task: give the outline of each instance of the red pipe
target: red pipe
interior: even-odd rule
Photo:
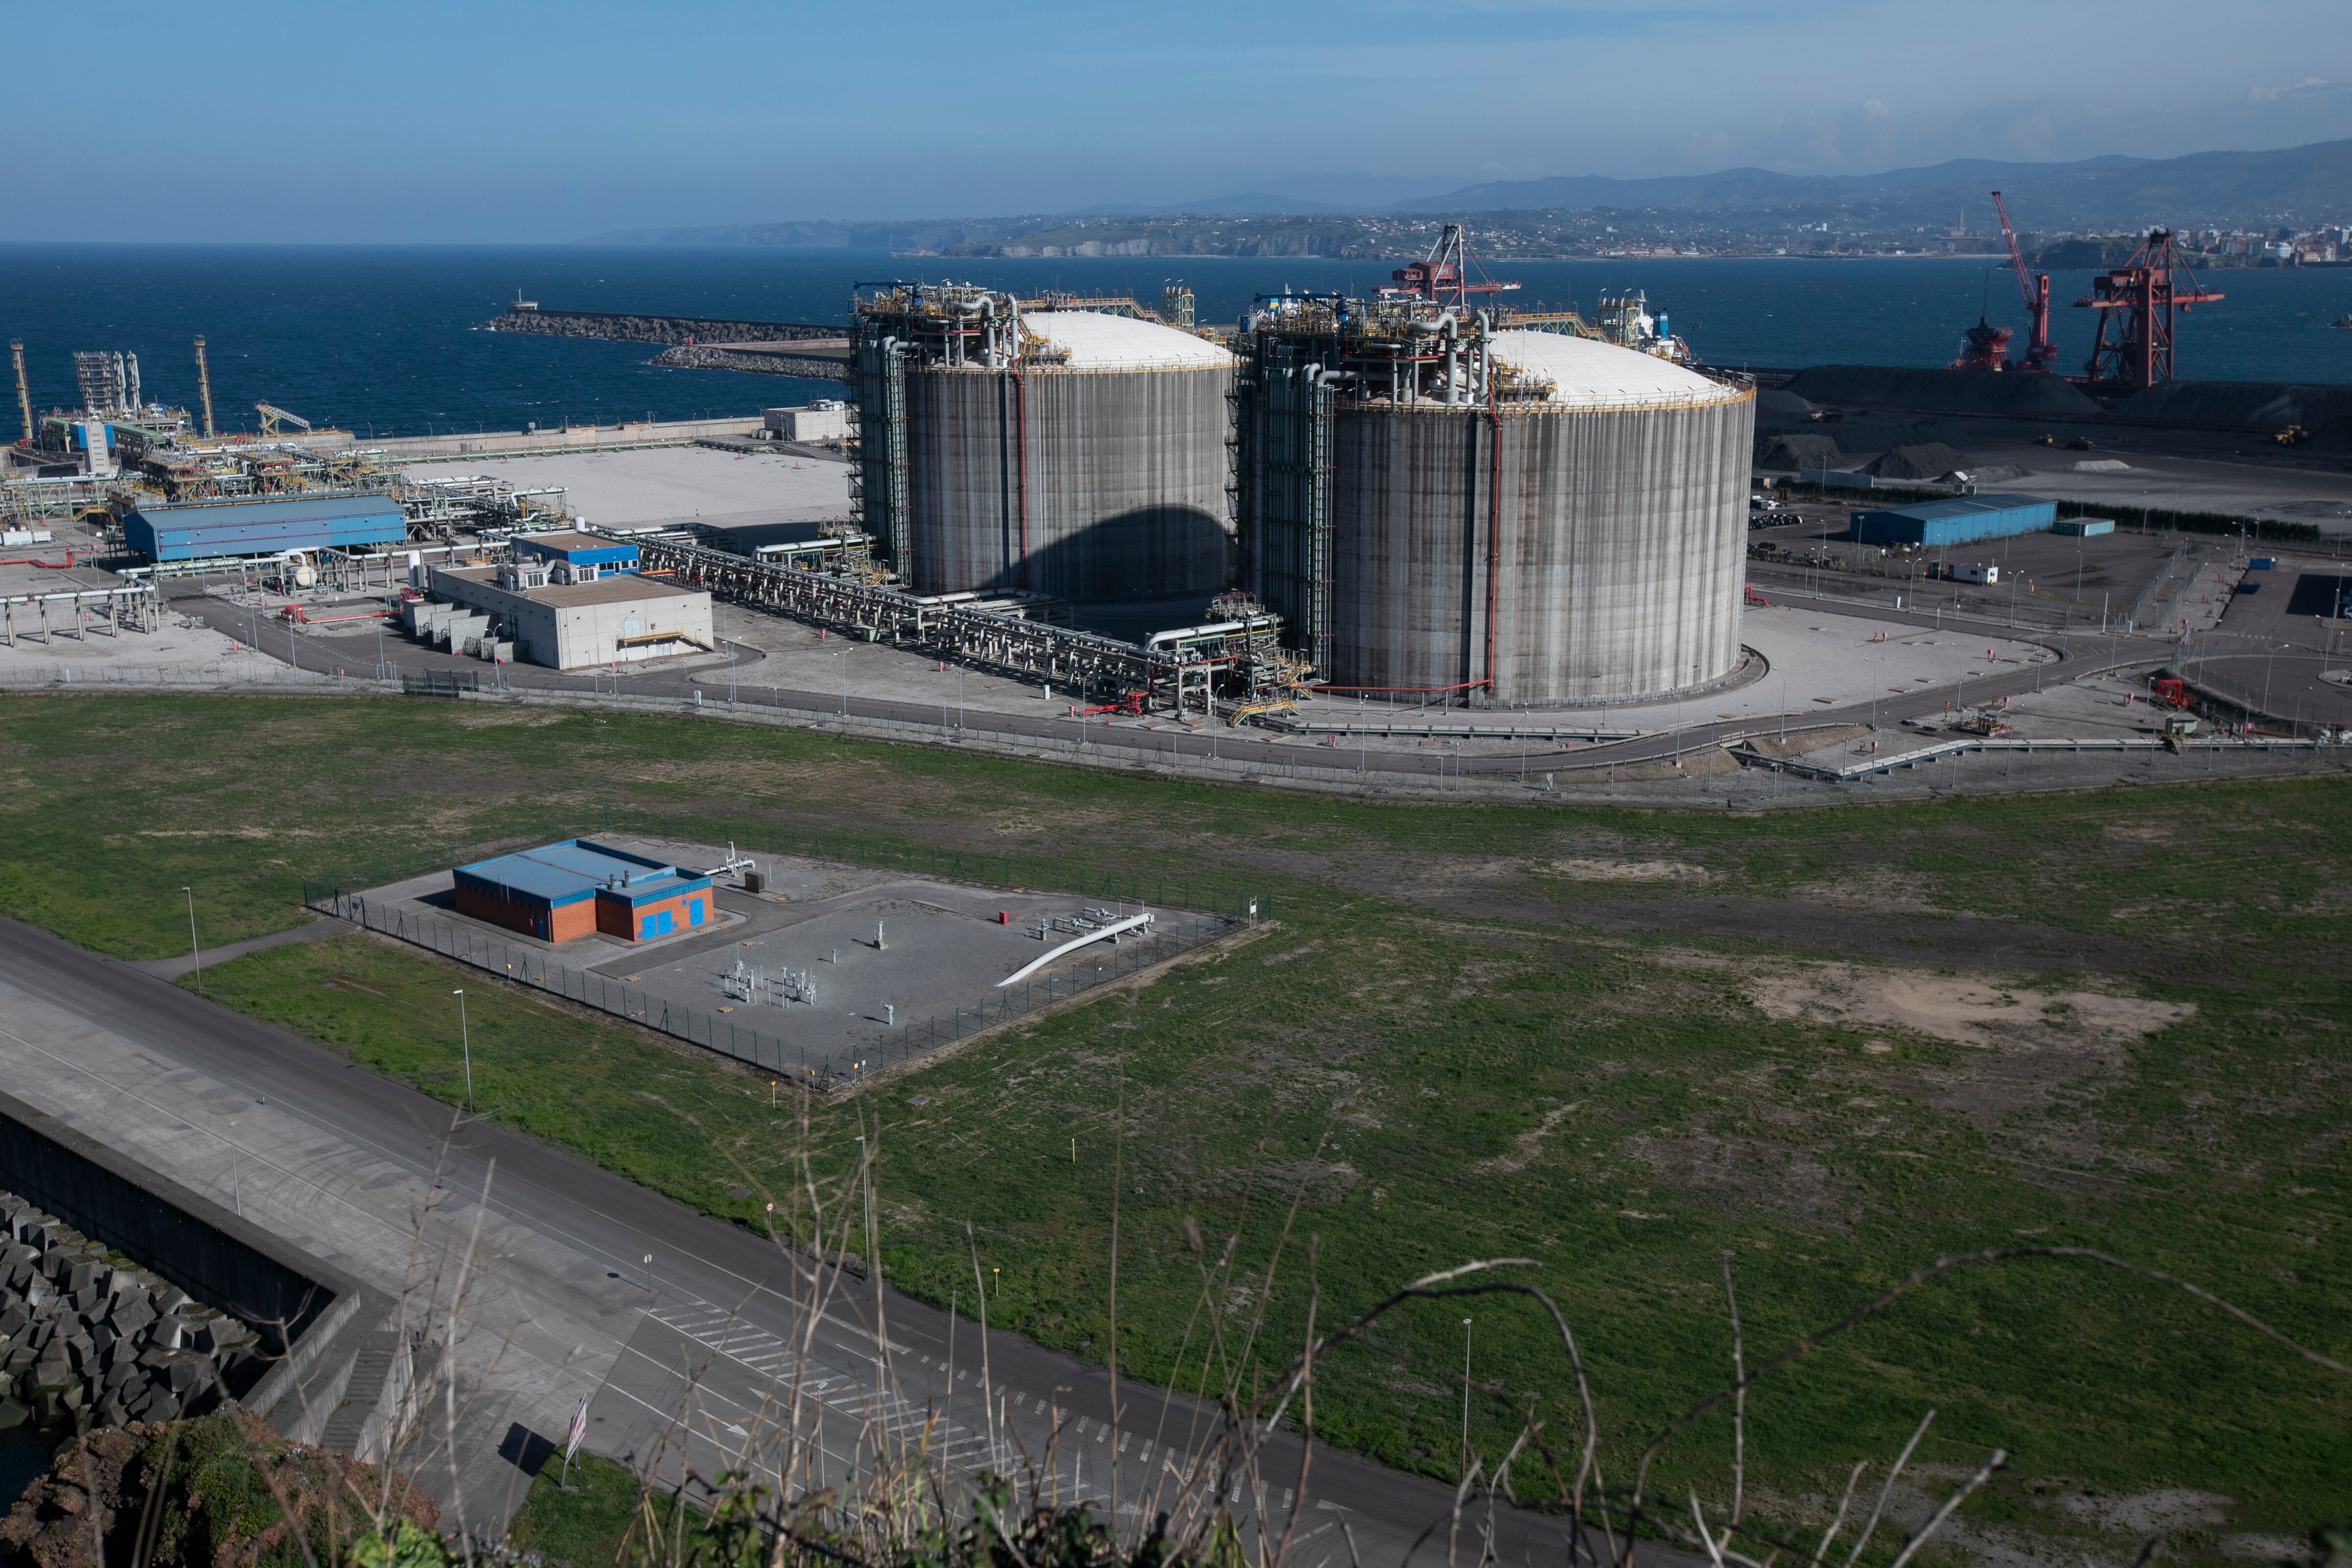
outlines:
[[[62,563],[34,560],[29,558],[15,560],[0,561],[0,565],[19,565],[31,566],[42,569],[61,570],[70,569],[74,563],[69,552],[67,560]]]

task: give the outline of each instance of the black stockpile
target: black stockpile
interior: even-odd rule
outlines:
[[[1935,479],[1966,467],[1965,454],[1941,442],[1894,446],[1866,465],[1864,470],[1874,477],[1914,480]]]
[[[1840,469],[1846,460],[1836,440],[1825,435],[1789,434],[1757,437],[1757,467],[1767,469]]]
[[[1923,412],[2027,417],[2043,416],[2096,416],[2100,406],[2064,379],[2053,374],[1890,366],[1822,365],[1801,371],[1780,390],[1816,404],[1858,405]]]
[[[2352,386],[2268,383],[2172,381],[2139,392],[2115,408],[2116,419],[2179,426],[2254,431],[2269,436],[2299,425],[2313,443],[2335,448],[2352,445]]]

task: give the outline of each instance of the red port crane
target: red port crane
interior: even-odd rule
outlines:
[[[2053,368],[2057,352],[2049,335],[2050,280],[2048,274],[2030,274],[2005,208],[2001,192],[1991,192],[2020,290],[2032,321],[2025,358],[2013,368],[2032,372],[2048,372]]]
[[[1427,257],[1391,273],[1396,286],[1380,290],[1384,297],[1413,297],[1459,308],[1466,306],[1468,295],[1517,291],[1521,286],[1517,282],[1496,282],[1487,278],[1473,282],[1467,275],[1475,264],[1468,251],[1465,232],[1460,224],[1447,223]]]
[[[2175,376],[2175,315],[2196,304],[2221,301],[2225,295],[2203,289],[2180,261],[2169,230],[2158,227],[2121,266],[2094,278],[2092,295],[2074,301],[2076,307],[2098,310],[2098,332],[2084,372],[2092,391],[2140,391]]]

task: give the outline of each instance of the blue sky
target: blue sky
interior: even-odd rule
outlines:
[[[946,5],[670,4],[148,5],[13,6],[2,239],[561,241],[611,228],[772,220],[1055,212],[1110,201],[1171,202],[1246,190],[1413,194],[1465,182],[1566,174],[1662,174],[1754,163],[1797,173],[1875,170],[1962,156],[2042,159],[2277,146],[2352,135],[2352,36],[2342,0],[2243,0],[2227,7],[2148,0],[2126,7],[2054,0],[1812,0],[1801,4],[1627,4],[1606,0],[1376,0],[1373,4]]]

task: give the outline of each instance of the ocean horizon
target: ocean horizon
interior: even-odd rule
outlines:
[[[225,429],[251,428],[258,401],[371,437],[555,424],[734,415],[841,394],[840,383],[648,365],[654,346],[475,331],[519,292],[548,308],[839,323],[856,284],[957,279],[1030,293],[1130,294],[1150,305],[1171,278],[1194,289],[1200,321],[1230,323],[1264,293],[1373,290],[1400,262],[1213,258],[1010,259],[894,257],[884,251],[717,247],[71,244],[0,243],[0,332],[24,342],[36,413],[76,403],[71,353],[92,348],[137,353],[146,396],[184,405],[195,402],[192,339],[206,337],[216,416]],[[1946,364],[1979,313],[2024,337],[2026,321],[2011,272],[1979,258],[1622,258],[1566,261],[1487,261],[1491,275],[1520,282],[1513,305],[1591,310],[1600,294],[1640,290],[1706,363],[1730,368],[1842,363]],[[2232,269],[2203,275],[2228,298],[2189,312],[2179,331],[2180,370],[2189,379],[2352,383],[2352,331],[2328,326],[2352,310],[2352,269]],[[2053,273],[2053,326],[2063,370],[2078,371],[2093,335],[2092,311],[2070,309],[2092,274]]]

